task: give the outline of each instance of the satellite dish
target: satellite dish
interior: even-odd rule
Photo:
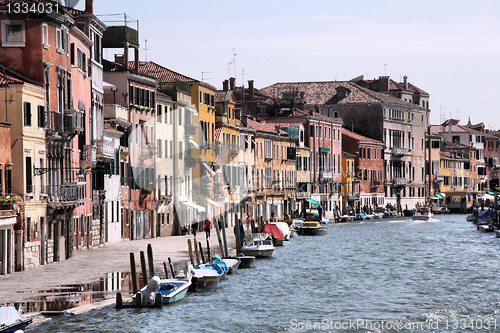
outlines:
[[[66,7],[74,8],[79,2],[79,0],[52,0]]]
[[[65,6],[68,7],[75,8],[75,7],[79,2],[79,0],[65,0]]]

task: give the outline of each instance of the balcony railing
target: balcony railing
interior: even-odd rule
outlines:
[[[441,174],[436,175],[434,177],[434,181],[436,182],[440,182],[444,181],[444,176]]]
[[[42,186],[42,193],[47,194],[49,202],[72,202],[81,201],[85,200],[85,184],[68,184],[64,185],[48,185]]]
[[[101,139],[103,140],[93,140],[96,145],[97,150],[96,155],[97,153],[97,158],[103,160],[114,159],[115,157],[115,148],[112,140]]]
[[[97,147],[92,145],[85,145],[81,153],[81,159],[80,157],[81,163],[81,168],[87,168],[91,166],[97,162]]]
[[[79,133],[83,132],[84,128],[85,117],[84,112],[79,110],[73,109],[69,109],[65,111],[64,118],[64,131],[68,132],[72,132],[73,131],[77,133]]]
[[[393,178],[392,180],[392,184],[395,186],[403,186],[407,184],[407,179],[405,178],[401,178],[397,177],[399,178]]]
[[[311,194],[310,192],[296,192],[296,197],[301,199],[306,198],[310,198]]]
[[[325,179],[332,179],[333,175],[332,171],[320,171],[320,178]]]
[[[116,100],[116,101],[113,102],[109,104],[105,104],[103,109],[104,113],[104,118],[107,119],[117,120],[126,123],[128,123],[127,119],[128,117],[128,107],[127,103]]]
[[[405,156],[407,153],[407,149],[402,147],[393,147],[391,150],[391,154],[394,156]]]

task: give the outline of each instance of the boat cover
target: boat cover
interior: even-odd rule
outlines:
[[[14,307],[8,306],[0,306],[0,326],[4,325],[2,324],[8,325],[14,323],[21,318],[18,312]]]
[[[274,223],[270,223],[278,226],[278,227],[282,232],[285,237],[289,236],[290,232],[289,226],[287,222],[278,222]]]
[[[265,224],[262,229],[261,232],[270,234],[276,239],[282,240],[284,237],[283,233],[280,229],[276,224]]]
[[[478,218],[481,220],[486,220],[495,218],[495,212],[492,210],[486,210],[484,211],[479,211],[478,214]]]

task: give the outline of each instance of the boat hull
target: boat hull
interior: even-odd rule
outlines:
[[[303,235],[315,236],[320,235],[326,235],[328,231],[329,230],[325,227],[303,227],[300,229],[300,233]]]
[[[192,284],[191,282],[171,279],[160,280],[160,287],[158,291],[161,295],[163,304],[168,304],[176,302],[184,298],[188,290]],[[146,286],[139,291],[145,296]],[[146,304],[146,298],[147,297],[143,297],[143,303]]]
[[[239,268],[242,269],[250,268],[254,268],[255,257],[253,256],[239,256],[234,258],[240,260]]]
[[[220,276],[200,277],[201,278],[195,277],[192,278],[192,283],[189,289],[190,291],[209,290],[218,287],[219,284],[221,279],[222,275]]]
[[[272,257],[274,252],[274,248],[272,249],[246,249],[242,248],[241,251],[245,256],[253,256],[257,258],[268,258]]]

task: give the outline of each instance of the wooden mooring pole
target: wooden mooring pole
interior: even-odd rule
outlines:
[[[199,250],[200,254],[203,264],[205,264],[206,263],[205,258],[203,251],[202,245],[201,242],[198,242]]]
[[[150,276],[152,277],[155,276],[154,267],[153,256],[152,245],[150,244],[148,244],[147,249],[148,260]]]
[[[131,269],[132,287],[134,295],[136,292],[137,294],[138,289],[137,284],[137,277],[136,270],[135,257],[133,252],[130,252],[130,263]]]
[[[147,285],[148,281],[147,271],[146,264],[145,255],[144,251],[140,251],[140,255],[142,274],[142,280],[143,284],[142,287]]]
[[[201,260],[200,262],[200,257],[198,249],[198,243],[196,239],[196,237],[194,238],[194,242],[193,244],[195,252],[196,258],[196,262],[199,267]]]
[[[172,278],[174,278],[175,280],[176,277],[173,266],[172,262],[170,257],[168,257],[168,260],[170,268],[172,274]]]
[[[164,260],[163,265],[164,268],[166,279],[170,278],[169,277],[169,276],[166,262]]]
[[[193,257],[191,241],[190,239],[187,240],[189,255],[190,261],[193,266],[195,266]]]

